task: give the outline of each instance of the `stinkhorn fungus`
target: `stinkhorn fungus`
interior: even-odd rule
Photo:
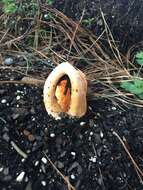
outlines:
[[[87,91],[87,81],[85,76],[84,73],[77,69],[73,67],[70,63],[66,62],[60,64],[52,71],[48,77],[45,82],[44,89],[44,101],[45,107],[49,115],[51,115],[56,119],[61,119],[61,113],[63,113],[67,114],[72,117],[78,117],[78,118],[82,116],[86,113],[87,107],[86,97]]]

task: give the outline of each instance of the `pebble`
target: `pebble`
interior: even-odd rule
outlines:
[[[44,164],[47,164],[47,160],[44,156],[41,160]]]
[[[35,138],[33,134],[29,134],[31,135],[28,135],[28,139],[31,143],[32,142],[36,139]]]
[[[113,106],[112,109],[112,110],[116,110],[117,108]]]
[[[34,165],[37,166],[38,166],[39,162],[40,161],[36,161]]]
[[[20,115],[17,113],[15,114],[14,112],[12,115],[13,120],[17,119]]]
[[[5,59],[4,62],[5,65],[9,65],[13,64],[14,61],[13,58],[9,57]]]
[[[1,167],[0,170],[1,173],[3,171],[3,167]]]
[[[1,102],[3,104],[4,104],[8,101],[6,99],[2,99]]]
[[[20,100],[22,98],[18,95],[16,98],[16,100]]]
[[[100,136],[102,139],[104,135],[102,131],[100,131]]]
[[[46,19],[50,16],[48,14],[44,14],[44,18]]]
[[[96,159],[98,159],[94,156],[95,157],[92,157],[88,160],[94,163],[96,163]]]
[[[24,158],[20,160],[22,161],[20,162],[25,162],[25,158]]]
[[[5,132],[2,137],[3,137],[3,139],[7,142],[9,142],[10,138],[8,134],[8,133]]]
[[[4,176],[5,175],[8,175],[9,173],[9,168],[5,168],[3,171]]]
[[[70,178],[74,180],[75,179],[75,175],[73,174],[71,174]]]
[[[17,177],[16,180],[17,182],[21,182],[23,180],[25,173],[23,170]]]
[[[50,137],[54,138],[52,137],[55,137],[55,135],[56,134],[52,133],[51,132]]]
[[[71,152],[71,155],[75,156],[77,154],[75,152]]]
[[[41,181],[41,184],[44,186],[46,186],[46,181]]]
[[[90,133],[90,136],[94,135],[93,134],[92,130]]]
[[[80,122],[80,126],[84,126],[86,123],[87,122]]]
[[[37,119],[34,117],[32,117],[32,121],[35,121]]]

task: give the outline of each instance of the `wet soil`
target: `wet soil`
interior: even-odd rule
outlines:
[[[126,53],[129,48],[136,43],[137,43],[143,40],[143,25],[142,21],[143,17],[143,4],[142,0],[127,0],[129,1],[121,0],[109,0],[111,1],[103,0],[64,0],[58,1],[60,0],[55,0],[55,4],[54,5],[55,7],[63,12],[70,17],[77,21],[79,21],[82,16],[83,11],[84,9],[84,15],[82,19],[82,20],[86,20],[86,25],[84,24],[85,27],[90,29],[91,30],[98,36],[104,29],[104,24],[102,20],[101,11],[103,12],[106,20],[120,50],[124,53]],[[92,23],[90,25],[90,21],[87,25],[87,19],[94,19]]]
[[[125,144],[133,158],[141,169],[143,168],[143,130],[142,126],[143,122],[143,109],[131,107],[127,108],[122,106],[122,109],[106,100],[88,101],[88,109],[87,113],[83,118],[74,120],[66,118],[60,121],[56,121],[48,115],[44,107],[42,93],[42,87],[37,87],[19,84],[7,84],[1,85],[0,92],[0,186],[2,190],[8,189],[13,190],[45,190],[64,190],[68,189],[67,185],[48,160],[49,158],[61,173],[69,179],[70,183],[78,190],[102,190],[107,190],[116,189],[129,190],[131,189],[142,190],[143,184],[131,160],[117,137],[112,133],[115,132],[123,139]],[[14,80],[22,76],[9,69],[7,70],[1,70],[0,80],[10,79]],[[18,146],[24,155],[18,152],[14,145]]]

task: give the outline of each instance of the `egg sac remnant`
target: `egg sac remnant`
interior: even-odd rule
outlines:
[[[45,82],[44,89],[44,101],[45,107],[49,115],[51,115],[56,119],[61,119],[61,113],[65,113],[72,117],[81,117],[86,113],[87,107],[86,95],[87,93],[87,81],[85,76],[83,72],[73,67],[70,63],[66,62],[60,64],[52,71],[48,77]]]

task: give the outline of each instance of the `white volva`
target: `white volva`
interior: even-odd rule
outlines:
[[[77,69],[73,67],[70,63],[66,62],[59,64],[50,74],[46,80],[45,82],[44,89],[44,101],[45,107],[49,115],[51,115],[56,119],[60,119],[60,113],[62,113],[63,112],[59,104],[58,103],[55,93],[56,93],[56,89],[58,81],[65,75],[66,75],[69,77],[71,85],[71,99],[69,108],[67,112],[65,113],[73,117],[79,117],[83,116],[86,112],[87,108],[86,96],[87,92],[87,81],[85,76],[84,73]]]

